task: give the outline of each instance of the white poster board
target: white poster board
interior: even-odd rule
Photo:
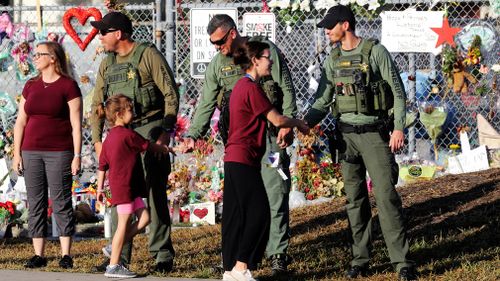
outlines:
[[[243,16],[243,25],[242,36],[262,36],[267,37],[270,41],[275,42],[276,36],[276,22],[274,13],[244,13]]]
[[[448,166],[447,171],[450,173],[455,174],[473,172],[485,170],[489,169],[488,155],[487,154],[486,146],[483,145],[477,148],[461,154],[457,156],[448,158]]]
[[[213,202],[205,202],[203,203],[190,204],[189,206],[190,212],[190,223],[206,222],[207,223],[213,225],[215,225],[215,203]]]
[[[207,28],[209,22],[212,17],[217,14],[226,14],[232,17],[236,24],[238,17],[238,12],[236,8],[220,9],[198,8],[192,8],[190,14],[190,58],[190,71],[191,77],[198,79],[203,79],[208,65],[217,52],[214,46],[211,44]]]
[[[382,21],[381,43],[386,47],[389,52],[412,52],[423,53],[428,52],[436,54],[441,53],[441,46],[435,48],[438,38],[438,34],[431,30],[431,27],[442,27],[444,11],[423,11],[407,10],[398,12],[392,11],[386,11],[380,14]]]

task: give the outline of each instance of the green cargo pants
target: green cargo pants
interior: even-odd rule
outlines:
[[[262,164],[261,173],[270,205],[271,219],[269,238],[266,248],[266,256],[270,257],[277,254],[286,254],[288,248],[290,236],[289,219],[289,195],[291,183],[289,170],[290,160],[288,155],[285,150],[280,149],[276,142],[276,137],[266,137],[266,152],[262,160]],[[282,169],[287,176],[288,180],[283,180],[276,168],[273,168],[268,165],[268,156],[271,151],[280,153],[280,161]]]
[[[170,157],[166,154],[162,159],[158,159],[147,151],[142,158],[146,179],[146,183],[149,190],[148,205],[150,214],[151,222],[149,226],[149,249],[150,255],[156,259],[156,263],[174,260],[175,252],[172,245],[171,236],[171,227],[169,210],[168,205],[168,200],[166,192],[167,188],[167,179],[171,170]],[[134,129],[145,138],[149,138],[149,131],[153,128],[161,125],[162,120],[157,120],[141,127]],[[122,256],[122,260],[129,265],[131,256],[131,243],[127,243],[123,245]],[[114,235],[117,225],[116,208],[112,208],[112,234]]]
[[[347,213],[352,235],[352,249],[353,259],[350,265],[367,266],[370,258],[370,250],[372,239],[372,216],[365,177],[367,170],[373,182],[373,190],[377,206],[380,224],[391,262],[398,272],[403,267],[413,266],[413,262],[408,259],[409,243],[404,225],[404,221],[402,213],[402,202],[395,188],[398,177],[398,166],[387,142],[383,141],[378,132],[370,132],[360,134],[352,133],[342,134],[343,139],[341,143],[342,171],[347,199]]]

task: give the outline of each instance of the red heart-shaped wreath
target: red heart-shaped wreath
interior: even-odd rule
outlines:
[[[79,8],[71,8],[64,13],[63,20],[63,25],[66,31],[74,41],[75,41],[82,51],[84,51],[89,43],[93,40],[93,38],[97,35],[98,31],[96,28],[92,28],[92,29],[82,43],[82,41],[77,34],[70,22],[72,17],[76,17],[82,26],[84,25],[89,17],[93,17],[97,21],[102,20],[102,15],[100,11],[96,8],[90,8],[86,9],[78,7]]]
[[[199,219],[203,219],[208,213],[208,209],[206,208],[202,208],[204,209],[195,209],[193,212],[193,214],[199,218]]]

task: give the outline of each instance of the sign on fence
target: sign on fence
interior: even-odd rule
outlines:
[[[237,24],[238,20],[238,12],[236,8],[220,9],[194,8],[191,9],[190,22],[190,46],[191,50],[190,57],[190,71],[191,77],[199,79],[203,78],[208,65],[217,52],[214,46],[210,43],[209,36],[207,32],[207,27],[210,20],[215,14],[225,14],[230,15]]]
[[[263,36],[267,37],[270,41],[275,42],[276,34],[276,28],[275,13],[245,13],[243,16],[243,25],[242,36]]]
[[[480,171],[489,169],[488,155],[487,152],[486,147],[483,145],[475,149],[465,152],[457,156],[448,158],[448,166],[447,171],[452,174],[466,173]]]
[[[431,27],[442,27],[444,11],[428,11],[430,12],[409,10],[406,11],[387,11],[380,14],[382,20],[381,43],[386,47],[389,52],[414,52],[421,53],[428,52],[436,54],[441,53],[441,46],[435,47],[439,36],[431,30]]]

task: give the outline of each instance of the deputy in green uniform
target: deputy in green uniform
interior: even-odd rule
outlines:
[[[190,127],[186,144],[189,149],[194,148],[194,140],[203,137],[207,130],[211,117],[217,105],[221,111],[219,122],[220,132],[223,138],[228,132],[228,115],[224,113],[230,97],[230,93],[234,85],[244,74],[239,67],[234,65],[232,55],[237,46],[248,40],[258,40],[269,44],[273,62],[272,71],[272,77],[261,78],[263,88],[271,102],[281,113],[289,117],[294,117],[297,112],[295,91],[288,68],[281,53],[275,45],[264,37],[255,37],[249,38],[241,37],[233,20],[229,15],[218,14],[211,19],[207,29],[211,42],[219,52],[213,58],[206,70],[202,96],[198,103],[195,114]],[[289,157],[284,149],[293,142],[293,131],[289,129],[277,129],[270,126],[267,141],[267,151],[263,159],[261,172],[270,204],[271,214],[271,223],[269,239],[266,249],[266,254],[271,260],[274,276],[286,276],[287,266],[290,260],[287,254],[290,236],[289,229],[289,207],[288,203],[290,187],[289,162]],[[280,162],[277,168],[271,168],[266,157],[272,153],[280,153]],[[283,175],[279,175],[282,170]]]
[[[99,30],[101,43],[109,55],[101,62],[97,76],[92,103],[93,113],[91,120],[92,140],[98,157],[100,155],[102,143],[103,120],[98,118],[97,112],[108,97],[119,93],[127,95],[133,100],[135,117],[132,123],[134,129],[144,137],[163,145],[168,145],[170,140],[170,134],[174,129],[179,106],[179,96],[172,72],[165,59],[152,43],[135,43],[131,38],[133,30],[131,20],[125,15],[119,12],[111,12],[104,16],[102,20],[91,22],[92,26]],[[155,270],[159,272],[168,272],[172,270],[175,253],[171,241],[171,229],[166,192],[167,184],[166,180],[171,169],[169,155],[154,155],[146,153],[143,159],[143,165],[149,192],[148,204],[151,216],[151,223],[149,227],[149,252],[156,260]],[[130,263],[131,243],[123,247],[122,259],[126,263]],[[95,267],[94,270],[105,271],[106,260],[103,265]],[[113,234],[116,227],[117,220],[113,218]],[[116,211],[113,207],[113,217],[116,217]],[[102,252],[109,254],[105,247]]]
[[[396,67],[389,53],[384,46],[374,41],[363,39],[355,35],[355,27],[356,21],[352,11],[349,7],[338,5],[329,9],[323,20],[317,26],[324,28],[332,43],[340,43],[339,47],[334,48],[324,63],[324,68],[314,104],[304,119],[311,127],[321,121],[331,109],[337,120],[336,130],[340,132],[336,141],[339,151],[347,201],[347,213],[352,236],[352,253],[353,257],[350,268],[345,275],[349,278],[356,278],[367,274],[372,238],[372,217],[365,177],[367,170],[373,182],[373,190],[377,206],[379,219],[391,262],[399,273],[399,280],[416,280],[413,262],[408,259],[409,243],[404,225],[401,199],[395,189],[398,177],[398,167],[393,154],[404,146],[404,132],[406,95]]]

